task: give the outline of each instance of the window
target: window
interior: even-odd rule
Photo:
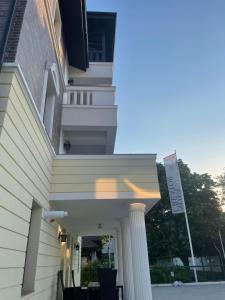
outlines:
[[[28,236],[25,262],[23,278],[22,289],[22,295],[26,295],[33,292],[34,291],[34,287],[36,271],[37,261],[40,232],[41,223],[42,215],[42,209],[35,200],[33,203],[31,213],[29,232]]]
[[[49,66],[45,72],[43,90],[43,92],[41,110],[41,114],[46,131],[50,139],[52,138],[53,125],[54,117],[54,111],[56,98],[59,96],[59,81],[57,68],[56,64],[52,64],[50,68]]]
[[[44,121],[45,128],[48,134],[50,139],[52,138],[52,134],[54,115],[55,97],[54,93],[51,89],[51,85],[49,84],[48,83],[47,87],[45,103],[44,114],[43,123]]]

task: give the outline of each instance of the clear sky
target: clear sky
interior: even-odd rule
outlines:
[[[202,173],[207,172],[214,175],[219,174],[225,166],[225,0],[220,0],[87,0],[88,10],[113,11],[118,13],[116,41],[114,84],[117,88],[116,102],[119,106],[117,139],[115,153],[157,153],[159,162],[165,156],[172,153],[176,149],[178,156],[188,163],[192,170]]]

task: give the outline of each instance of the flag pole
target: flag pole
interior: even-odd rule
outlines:
[[[191,255],[192,264],[194,272],[195,282],[198,282],[198,278],[197,273],[195,262],[193,249],[191,236],[190,231],[189,223],[187,214],[186,205],[183,193],[183,189],[182,189],[182,193],[183,197],[182,197],[183,199],[184,211],[185,218],[187,230],[189,242],[190,247]],[[176,152],[175,150],[176,160],[177,160],[177,156]],[[177,161],[177,165],[178,165],[178,161]],[[182,188],[182,184],[181,187]],[[178,167],[179,169],[179,166]]]
[[[184,209],[184,211],[186,224],[188,236],[189,242],[190,247],[191,255],[192,264],[194,272],[195,282],[198,282],[198,278],[197,273],[195,262],[193,250],[192,241],[191,237],[189,224],[186,208],[185,201],[183,197]]]

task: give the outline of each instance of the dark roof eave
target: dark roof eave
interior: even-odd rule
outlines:
[[[85,0],[60,0],[60,10],[64,35],[64,39],[68,57],[69,65],[84,71],[89,67],[88,54],[87,31],[86,13],[86,9]]]

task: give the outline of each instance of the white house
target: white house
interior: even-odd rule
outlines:
[[[117,107],[115,103],[115,87],[112,86],[116,21],[116,13],[86,12],[85,0],[0,0],[0,59],[2,66],[0,74],[0,270],[0,300],[34,299],[39,300],[56,299],[57,289],[57,273],[60,269],[64,271],[65,286],[71,285],[71,270],[75,270],[76,284],[80,284],[80,245],[82,235],[112,234],[116,241],[116,266],[118,270],[118,283],[124,286],[125,300],[152,300],[144,216],[160,199],[155,154],[125,155],[113,154],[117,127]]]

